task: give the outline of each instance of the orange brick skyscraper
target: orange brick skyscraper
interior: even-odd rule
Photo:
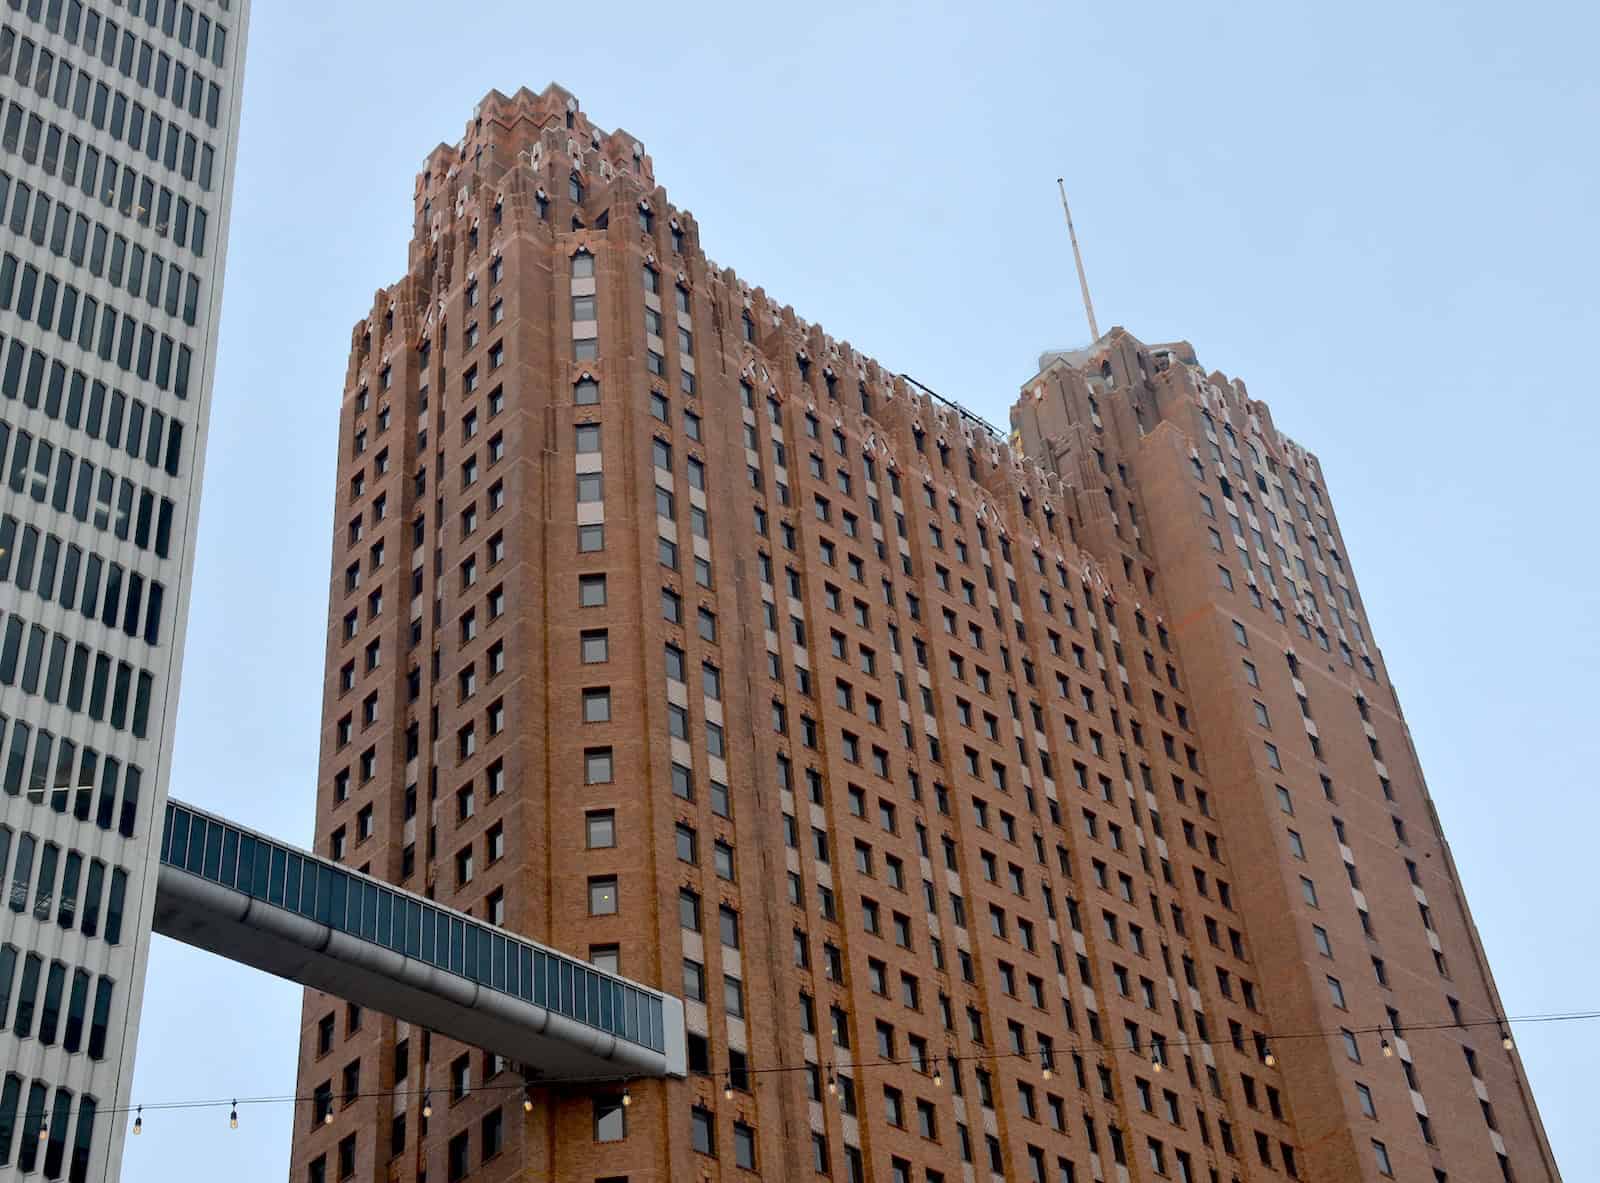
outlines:
[[[1357,590],[1320,468],[1236,382],[1201,371],[1188,345],[1147,346],[1117,328],[1082,353],[1047,355],[1015,407],[1009,443],[705,259],[694,219],[671,206],[632,136],[598,130],[560,88],[485,97],[459,145],[436,147],[418,178],[409,268],[355,328],[341,419],[317,850],[688,998],[691,1074],[687,1080],[531,1088],[526,1112],[517,1066],[309,993],[301,1036],[300,1092],[332,1097],[331,1123],[307,1105],[295,1124],[295,1182],[814,1180],[902,1183],[1281,1180],[1544,1181],[1559,1178],[1515,1051],[1503,1049],[1496,994]]]

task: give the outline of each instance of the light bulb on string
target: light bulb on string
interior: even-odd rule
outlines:
[[[42,1143],[48,1140],[48,1122],[44,1119],[44,1115],[41,1113],[41,1123],[38,1135],[38,1141]]]
[[[952,1049],[948,1056],[929,1057],[921,1054],[909,1060],[884,1059],[878,1063],[889,1065],[910,1063],[938,1089],[943,1087],[945,1061],[959,1079],[959,1058]],[[1397,1027],[1397,1016],[1391,1015],[1389,1022],[1378,1028],[1362,1028],[1362,1033],[1379,1032],[1382,1058],[1395,1058],[1403,1034]],[[1504,1051],[1511,1052],[1516,1049],[1510,1020],[1499,1017],[1486,1022],[1462,1024],[1458,1018],[1456,1027],[1495,1025]],[[1038,1040],[1040,1078],[1049,1083],[1054,1077],[1054,1047],[1044,1038]],[[849,1105],[851,1098],[842,1088],[850,1079],[838,1076],[831,1062],[824,1069],[828,1095],[841,1097],[841,1104]],[[1160,1040],[1149,1043],[1148,1070],[1157,1075],[1172,1067],[1165,1061],[1166,1041]],[[1272,1069],[1279,1067],[1278,1059],[1266,1036],[1258,1034],[1259,1062]],[[335,1109],[331,1096],[317,1096],[318,1108],[322,1124],[332,1126]],[[1600,1018],[1600,1010],[1583,1014],[1523,1016],[1521,1021]],[[218,1100],[163,1103],[157,1108],[220,1108]],[[613,1094],[622,1107],[632,1106],[632,1099],[627,1078],[612,1077],[613,1087],[621,1084],[620,1095]],[[52,1133],[49,1115],[44,1113],[35,1127],[39,1142],[48,1143]],[[723,1097],[733,1102],[736,1085],[730,1066],[724,1076]],[[432,1118],[431,1090],[423,1089],[421,1109],[423,1119]],[[238,1099],[231,1099],[228,1117],[229,1129],[238,1130]],[[135,1106],[135,1120],[130,1131],[135,1137],[143,1133],[142,1107]],[[531,1113],[533,1083],[525,1078],[524,1111]],[[1353,1055],[1358,1053],[1354,1031],[1341,1031]],[[796,1064],[754,1069],[758,1071],[794,1071],[802,1066]],[[1095,1061],[1103,1077],[1108,1077],[1104,1053],[1095,1053]],[[1025,1060],[1032,1058],[1023,1046],[1009,1054]],[[1076,1070],[1082,1075],[1082,1059],[1075,1049],[1073,1057]],[[1007,1057],[1002,1054],[971,1057],[999,1061]],[[814,1083],[816,1065],[804,1065]],[[1394,1042],[1389,1039],[1385,1028],[1395,1030]],[[257,1098],[252,1104],[279,1098]],[[1442,1027],[1448,1024],[1436,1023],[1425,1027]],[[1317,1034],[1331,1036],[1336,1032],[1326,1031]],[[736,1087],[747,1090],[748,1084],[741,1083]],[[281,1099],[303,1101],[308,1097]],[[386,1095],[405,1096],[403,1091]],[[1201,1040],[1204,1045],[1215,1041]]]

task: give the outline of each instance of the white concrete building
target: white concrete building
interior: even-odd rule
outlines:
[[[250,0],[8,0],[0,9],[0,1183],[21,1178],[109,1180],[118,1176],[131,1084],[173,738],[221,302]]]

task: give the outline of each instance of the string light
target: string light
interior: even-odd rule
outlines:
[[[231,1129],[237,1129],[239,1124],[237,1109],[237,1099],[234,1099],[231,1104],[229,1119],[229,1124]]]
[[[725,1078],[723,1094],[725,1100],[729,1101],[733,1100],[734,1094],[734,1088],[731,1074]]]
[[[523,1108],[525,1113],[531,1112],[533,1108],[532,1093],[532,1085],[525,1085],[524,1089]],[[624,1104],[627,1104],[626,1093],[624,1096]]]
[[[1406,1024],[1411,1032],[1495,1026],[1507,1051],[1514,1047],[1511,1031],[1513,1023],[1538,1023],[1600,1020],[1600,1010],[1519,1015],[1463,1022],[1451,1021]],[[526,1090],[525,1109],[531,1110],[531,1092],[535,1087],[608,1085],[623,1088],[623,1105],[632,1103],[626,1088],[630,1077],[576,1076],[502,1085],[486,1084],[474,1091],[487,1092],[514,1088]],[[1275,1033],[1270,1037],[1279,1042],[1296,1039],[1330,1039],[1336,1036],[1379,1034],[1382,1055],[1392,1059],[1396,1049],[1385,1033],[1391,1025],[1387,1024],[1353,1029],[1338,1028]],[[231,1123],[237,1114],[238,1098],[177,1100],[152,1104],[155,1110],[184,1110],[228,1106]],[[959,1072],[960,1061],[997,1062],[1007,1059],[1031,1060],[1031,1053],[978,1051],[962,1055],[951,1049],[947,1058],[952,1072]],[[921,1072],[927,1064],[920,1056],[904,1059],[867,1060],[839,1065],[855,1071],[910,1065]],[[1106,1051],[1140,1050],[1130,1043],[1099,1043],[1068,1046],[1067,1051],[1091,1054],[1104,1069]],[[321,1101],[320,1096],[291,1094],[245,1098],[244,1104],[296,1104]],[[1229,1037],[1213,1038],[1196,1037],[1165,1040],[1166,1047],[1209,1047],[1232,1041]],[[815,1071],[810,1064],[776,1064],[766,1067],[746,1067],[740,1071],[751,1074]],[[142,1130],[143,1104],[103,1108],[103,1114],[135,1114],[132,1133],[139,1136]],[[415,1097],[415,1089],[361,1091],[347,1099]],[[1151,1070],[1165,1070],[1165,1047],[1152,1043]],[[832,1096],[840,1093],[840,1084],[831,1062],[826,1069],[827,1090]],[[431,1090],[422,1089],[422,1117],[432,1117]],[[943,1072],[936,1059],[931,1078],[935,1087],[943,1087]],[[1263,1053],[1263,1063],[1277,1058],[1268,1050]],[[1048,1060],[1053,1065],[1053,1047]]]
[[[631,1092],[625,1087],[622,1094],[621,1101],[622,1105],[626,1108],[631,1106],[632,1102]]]
[[[1264,1052],[1263,1061],[1266,1067],[1273,1068],[1277,1066],[1277,1060],[1269,1045],[1264,1045]]]

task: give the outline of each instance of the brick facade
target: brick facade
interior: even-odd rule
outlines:
[[[1557,1178],[1524,1075],[1492,1026],[1408,1031],[1405,1026],[1502,1013],[1360,603],[1316,460],[1273,431],[1266,407],[1196,366],[1188,345],[1147,347],[1119,328],[1083,354],[1051,356],[1014,409],[1012,441],[920,391],[704,258],[693,217],[670,206],[636,140],[595,128],[561,88],[485,97],[460,144],[434,148],[417,183],[409,271],[355,328],[341,419],[317,850],[678,994],[703,985],[688,1005],[693,1071],[687,1080],[523,1087],[519,1069],[371,1013],[352,1032],[343,1002],[307,993],[299,1092],[333,1089],[332,1121],[297,1115],[293,1180],[705,1179],[772,1179],[977,1180],[1183,1179],[1377,1179],[1376,1138],[1401,1179],[1498,1180],[1497,1144],[1520,1180]],[[1269,504],[1308,567],[1271,609]],[[1227,522],[1249,489],[1264,539],[1247,575]],[[1338,1035],[1262,1042],[1259,1036],[1390,1024],[1389,1005],[1407,1037],[1360,1033],[1358,1066]],[[453,1066],[466,1056],[471,1091],[452,1097]],[[1370,1088],[1378,1119],[1360,1113],[1355,1082]],[[1426,1104],[1434,1145],[1425,1142],[1412,1103]],[[624,1137],[610,1107],[625,1088]]]

